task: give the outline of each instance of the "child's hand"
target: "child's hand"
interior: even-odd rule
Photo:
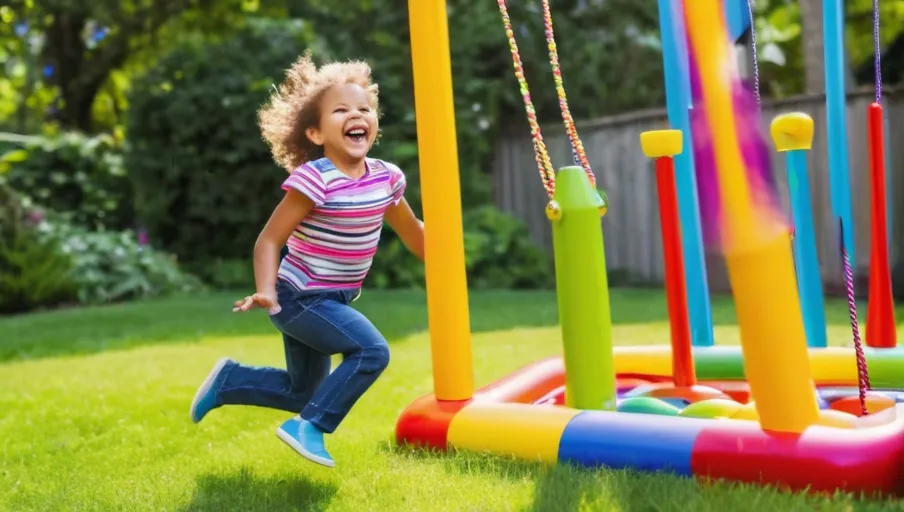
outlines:
[[[263,308],[268,310],[269,314],[273,315],[278,313],[281,309],[278,303],[277,295],[274,291],[266,293],[256,293],[241,300],[235,302],[233,312],[245,312],[255,308]]]

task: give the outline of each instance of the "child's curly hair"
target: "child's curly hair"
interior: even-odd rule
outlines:
[[[309,128],[318,126],[321,114],[319,104],[324,93],[332,86],[349,83],[358,85],[365,89],[372,107],[379,118],[378,86],[371,81],[371,68],[366,62],[358,61],[328,63],[318,69],[312,60],[310,51],[305,51],[286,72],[285,78],[258,113],[262,136],[270,147],[275,162],[290,172],[305,162],[322,156],[323,148],[310,141],[304,132]]]

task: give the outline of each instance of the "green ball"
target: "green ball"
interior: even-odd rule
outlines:
[[[620,402],[617,408],[618,412],[633,413],[639,413],[663,415],[673,416],[678,415],[680,410],[676,407],[660,399],[649,397],[631,397]]]

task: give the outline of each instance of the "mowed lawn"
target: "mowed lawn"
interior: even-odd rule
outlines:
[[[587,470],[520,462],[478,454],[435,455],[395,448],[392,435],[399,412],[416,397],[432,389],[424,294],[413,292],[366,292],[358,305],[392,341],[392,360],[389,368],[327,443],[338,464],[332,471],[305,461],[275,437],[275,429],[288,414],[252,407],[220,408],[196,426],[189,421],[188,407],[198,385],[218,357],[228,355],[248,363],[283,366],[281,340],[263,314],[232,314],[230,294],[185,297],[92,309],[63,311],[0,319],[0,510],[5,511],[282,511],[287,510],[386,511],[653,511],[904,510],[896,501],[868,501],[849,496],[819,497],[781,493],[752,486],[701,484],[675,477],[645,475],[627,471]],[[480,386],[537,359],[562,352],[553,292],[473,292],[471,298],[474,368]],[[668,327],[662,291],[613,290],[612,301],[615,341],[620,344],[668,343]],[[714,315],[719,343],[737,343],[731,299],[714,298]],[[850,333],[843,301],[829,303],[830,335],[836,344],[849,343]]]

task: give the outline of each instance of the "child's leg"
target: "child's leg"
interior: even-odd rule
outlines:
[[[385,339],[367,318],[348,305],[355,293],[333,293],[325,300],[314,303],[303,314],[281,326],[284,331],[322,353],[341,353],[344,357],[343,362],[320,385],[298,419],[291,420],[281,427],[279,433],[280,437],[307,458],[332,467],[332,460],[323,446],[322,434],[334,431],[357,401],[389,364],[389,349]]]
[[[297,413],[304,407],[320,384],[329,373],[331,360],[330,356],[322,353],[300,342],[289,335],[283,334],[286,357],[286,370],[261,366],[250,366],[235,362],[230,362],[218,391],[218,400],[221,405],[248,405],[272,408]]]
[[[229,359],[221,359],[215,366],[199,390],[192,407],[192,421],[199,422],[209,411],[224,405],[248,405],[272,408],[297,413],[307,404],[316,389],[328,374],[330,369],[331,359],[329,355],[320,353],[290,336],[283,334],[286,357],[286,370],[270,367],[245,365]]]
[[[193,421],[198,422],[210,411],[223,405],[250,405],[273,408],[298,413],[307,404],[316,389],[328,374],[330,369],[331,357],[283,332],[286,361],[286,370],[269,367],[244,365],[227,358],[219,360],[198,391],[192,405],[191,414]],[[305,311],[308,303],[319,300],[316,296],[297,300],[294,291],[287,286],[278,286],[282,311],[271,317],[275,325],[280,326],[280,319],[297,317]]]
[[[327,300],[312,307],[299,326],[303,325],[307,332],[303,339],[305,343],[323,352],[341,353],[344,357],[342,362],[323,382],[315,392],[311,400],[301,412],[302,419],[309,421],[325,433],[333,433],[361,396],[366,392],[388,365],[390,356],[388,344],[383,336],[366,317],[343,301]]]

